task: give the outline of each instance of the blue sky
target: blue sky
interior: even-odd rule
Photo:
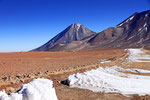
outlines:
[[[27,51],[37,47],[43,44],[49,40],[68,26],[73,23],[78,23],[82,24],[90,29],[94,31],[99,32],[109,27],[112,27],[118,24],[134,13],[144,11],[149,9],[150,8],[150,4],[149,0],[0,0],[0,52],[8,52],[23,51]]]

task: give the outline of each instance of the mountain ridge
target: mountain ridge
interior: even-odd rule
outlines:
[[[123,21],[119,24],[114,27],[111,27],[106,29],[101,32],[97,33],[95,37],[92,38],[88,41],[89,45],[87,46],[90,46],[85,48],[90,48],[92,49],[98,47],[102,49],[115,48],[140,48],[146,46],[150,46],[150,18],[149,20],[150,14],[150,10],[149,10],[147,11],[146,11],[138,13],[137,12],[132,15]]]
[[[36,51],[83,51],[99,49],[103,49],[120,48],[135,48],[146,47],[146,46],[150,47],[150,10],[146,10],[148,11],[141,12],[139,13],[137,12],[133,14],[123,21],[115,26],[116,27],[110,27],[96,34],[96,33],[92,31],[80,24],[75,23],[69,26],[68,28],[71,29],[70,33],[69,41],[67,36],[64,40],[63,38],[59,35],[63,33],[66,34],[67,30],[65,33],[64,31],[68,29],[67,28],[63,31],[50,40],[47,44],[53,43],[51,40],[57,40],[57,42],[53,45],[45,45],[44,43],[45,48],[49,48],[48,49],[40,50],[40,49]],[[64,41],[60,41],[59,43],[59,39],[53,39],[57,37],[58,37],[62,39]],[[78,32],[80,29],[80,34],[78,34]],[[81,30],[85,30],[86,31],[81,31]],[[74,38],[70,38],[71,36]],[[83,27],[82,28],[82,29],[79,28]]]

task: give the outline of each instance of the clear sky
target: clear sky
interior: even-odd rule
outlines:
[[[118,24],[134,13],[144,11],[149,9],[150,8],[150,4],[149,0],[0,0],[0,52],[27,51],[33,49],[40,46],[45,43],[57,34],[73,23],[78,23],[82,24],[90,29],[94,31],[99,32],[109,27],[112,27]]]

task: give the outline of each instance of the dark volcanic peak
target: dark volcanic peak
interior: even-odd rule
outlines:
[[[135,44],[137,45],[141,45],[146,43],[146,41],[150,39],[150,12],[149,10],[144,12],[138,13],[136,13],[134,14],[124,22],[117,26],[118,28],[122,28],[124,29],[123,34],[124,37],[127,41],[128,43],[129,41],[133,43],[134,42],[139,42]]]
[[[94,37],[92,38],[88,41],[90,45],[94,46],[98,46],[100,48],[120,48],[137,47],[141,47],[146,46],[150,44],[150,10],[139,13],[135,13],[124,21],[117,25],[117,26],[109,28],[99,33]]]
[[[150,14],[150,10],[148,10],[146,11],[138,13],[140,12],[136,12],[125,20],[116,26],[122,26],[126,23],[130,22],[132,19],[137,20],[139,20],[140,17],[140,19],[147,18]]]
[[[90,30],[84,26],[80,24],[76,23],[75,23],[73,24],[72,24],[63,31],[61,32],[53,38],[47,42],[47,43],[36,49],[32,50],[33,51],[51,51],[51,49],[54,51],[56,50],[54,49],[52,49],[52,48],[57,46],[60,45],[61,45],[61,46],[69,43],[75,41],[79,41],[94,34],[96,34],[96,33]]]

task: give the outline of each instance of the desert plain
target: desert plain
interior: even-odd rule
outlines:
[[[149,64],[150,64],[149,62],[145,63],[141,62],[131,63],[127,62],[126,59],[128,57],[128,53],[127,51],[126,53],[124,49],[112,49],[108,50],[98,50],[94,51],[76,52],[24,52],[4,53],[0,53],[0,90],[4,90],[8,93],[12,93],[17,91],[19,90],[21,85],[29,82],[37,78],[47,78],[51,80],[53,80],[55,89],[56,89],[56,93],[59,100],[150,100],[150,95],[140,96],[136,94],[129,96],[125,96],[121,94],[117,93],[111,93],[93,92],[89,90],[86,89],[72,88],[68,86],[63,83],[67,78],[70,75],[83,72],[100,67],[107,67],[115,65],[117,65],[123,68],[137,68],[146,70],[150,70]],[[104,63],[100,63],[100,62],[105,60],[109,60],[112,62]],[[131,73],[134,74],[138,74],[136,73]],[[142,75],[146,75],[144,74],[139,74]]]

